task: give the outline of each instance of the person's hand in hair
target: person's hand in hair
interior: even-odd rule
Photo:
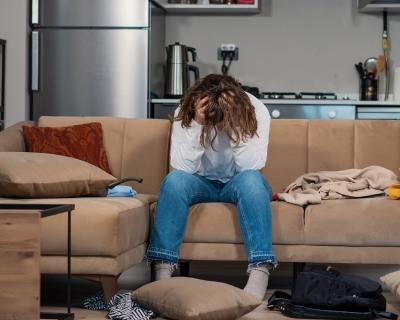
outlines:
[[[195,106],[194,119],[198,124],[203,125],[204,125],[205,113],[207,107],[208,97],[205,97],[205,98],[198,100]]]
[[[198,80],[188,89],[180,101],[179,108],[179,112],[174,116],[173,120],[180,123],[181,128],[189,128],[193,120],[202,126],[199,142],[205,148],[211,147],[214,151],[213,143],[217,136],[217,130],[225,132],[230,140],[237,146],[243,141],[243,143],[257,134],[257,120],[254,106],[252,104],[248,95],[241,86],[238,80],[228,75],[216,74],[212,74]]]

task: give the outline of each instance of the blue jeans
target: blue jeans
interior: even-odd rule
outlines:
[[[239,173],[226,184],[216,180],[208,180],[198,175],[179,170],[170,172],[164,180],[161,187],[157,205],[153,230],[150,243],[146,253],[146,258],[150,260],[164,260],[174,264],[178,263],[180,247],[183,239],[188,219],[190,206],[200,203],[215,202],[233,203],[237,205],[238,219],[248,257],[249,265],[266,262],[273,268],[277,265],[271,242],[272,224],[272,217],[270,203],[272,192],[267,180],[257,170],[246,170]]]

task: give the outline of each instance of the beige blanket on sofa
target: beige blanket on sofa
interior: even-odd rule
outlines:
[[[323,200],[350,198],[356,198],[380,195],[387,195],[387,189],[393,184],[398,183],[398,179],[395,173],[385,168],[377,166],[372,166],[362,169],[351,169],[339,171],[323,171],[315,173],[310,173],[300,176],[281,193],[277,194],[279,200],[302,206],[309,204],[315,204],[319,203]]]

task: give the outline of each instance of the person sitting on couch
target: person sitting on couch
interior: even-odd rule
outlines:
[[[175,111],[173,127],[171,154],[171,164],[176,170],[169,173],[162,183],[158,199],[153,230],[146,258],[155,263],[155,280],[171,277],[173,271],[177,266],[180,248],[184,235],[188,219],[190,206],[200,203],[213,202],[233,203],[237,205],[238,219],[248,258],[248,281],[244,289],[263,301],[268,282],[269,270],[278,266],[273,250],[271,240],[272,218],[270,204],[272,192],[268,182],[258,170],[264,167],[266,162],[271,118],[267,109],[262,102],[244,91],[238,81],[229,75],[211,74],[197,81],[180,100],[180,104]]]

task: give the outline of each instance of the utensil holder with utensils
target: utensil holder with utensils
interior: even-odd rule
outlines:
[[[378,99],[378,80],[377,80],[373,78],[363,78],[361,79],[360,80],[360,100],[363,101],[377,101]]]

